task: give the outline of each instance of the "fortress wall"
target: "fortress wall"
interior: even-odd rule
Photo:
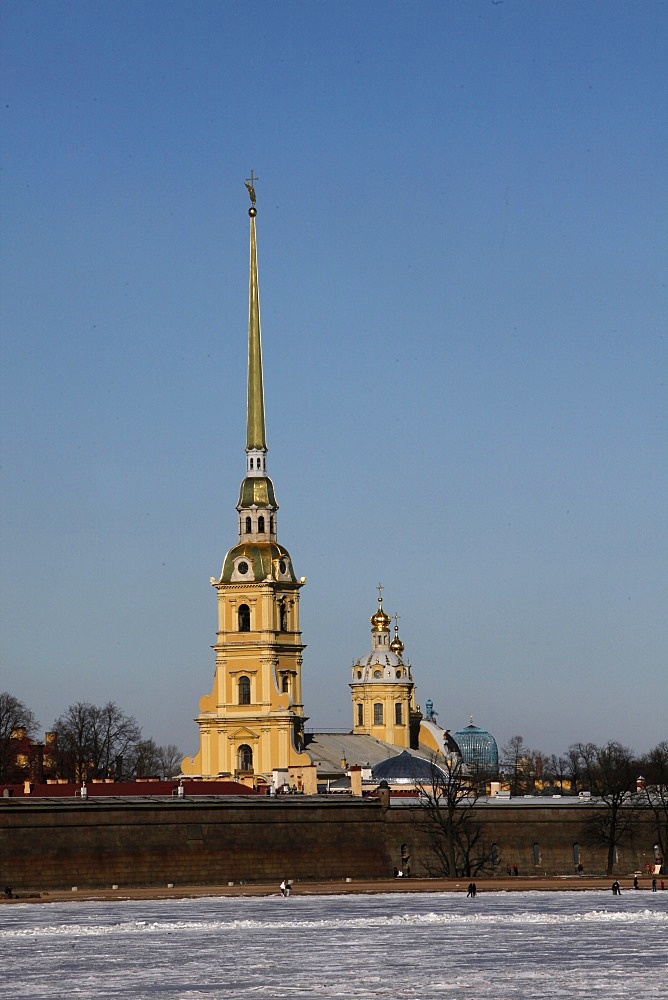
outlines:
[[[306,880],[384,877],[391,868],[379,831],[380,805],[374,800],[337,800],[301,797],[203,800],[152,800],[111,802],[107,799],[80,801],[11,800],[0,803],[0,884],[30,889],[68,888],[72,885],[98,887],[111,885],[222,884],[229,882],[269,882],[287,878]]]
[[[0,887],[9,883],[18,891],[79,887],[140,886],[183,884],[272,883],[285,877],[303,881],[384,878],[401,866],[401,845],[407,843],[414,877],[433,873],[433,860],[428,834],[417,825],[418,807],[395,803],[385,812],[376,799],[288,796],[273,798],[168,799],[116,800],[0,800]],[[573,844],[579,842],[586,874],[602,874],[605,869],[605,848],[585,846],[582,825],[594,806],[549,807],[536,805],[482,805],[477,811],[485,849],[496,843],[500,860],[495,874],[505,874],[507,864],[517,864],[522,875],[574,874]],[[633,842],[619,850],[619,874],[642,870],[651,853],[655,833],[648,819],[642,822]],[[533,843],[540,844],[540,864],[534,864]]]

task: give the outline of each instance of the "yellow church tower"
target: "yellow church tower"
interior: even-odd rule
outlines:
[[[246,473],[241,485],[238,505],[238,543],[226,554],[219,579],[210,578],[217,592],[218,620],[215,678],[212,693],[202,698],[196,721],[200,728],[200,749],[196,756],[183,759],[183,773],[210,778],[225,775],[271,779],[274,771],[310,765],[310,758],[303,751],[305,718],[302,700],[301,670],[303,645],[299,625],[299,592],[306,579],[297,579],[289,553],[277,540],[277,504],[272,481],[267,474],[256,232],[256,200],[253,173],[246,183],[250,197],[250,253]]]
[[[411,728],[415,726],[417,713],[414,704],[414,686],[410,663],[403,658],[404,646],[398,634],[398,626],[395,620],[395,638],[390,640],[390,616],[384,611],[382,603],[382,587],[379,583],[378,609],[370,618],[372,647],[370,652],[353,663],[351,684],[354,734],[367,734],[399,747],[410,748],[415,741],[411,736]]]

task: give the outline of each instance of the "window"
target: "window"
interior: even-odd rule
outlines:
[[[499,848],[497,843],[492,843],[491,848],[491,856],[492,864],[495,868],[499,863],[500,859],[500,855]]]
[[[357,726],[364,726],[364,709],[362,703],[357,703]]]
[[[284,603],[279,604],[279,627],[280,631],[287,631],[287,611]]]
[[[289,693],[289,676],[285,673],[282,678],[282,693]]]
[[[247,744],[239,745],[238,754],[238,769],[241,771],[248,771],[252,770],[253,764],[253,755],[251,747]]]
[[[270,533],[274,534],[274,520],[273,516],[271,517],[270,518]]]
[[[250,469],[253,469],[253,465],[254,461],[253,458],[250,458]]]
[[[251,533],[252,529],[252,523],[251,518],[252,517],[248,516],[245,519],[245,527],[246,533]]]
[[[263,516],[259,516],[258,519],[258,532],[262,532],[262,534],[265,530],[265,520]]]
[[[383,725],[383,703],[375,703],[373,707],[374,725]]]
[[[541,863],[541,856],[540,845],[536,841],[533,845],[533,864],[538,867]]]
[[[251,690],[250,679],[247,677],[243,676],[239,679],[238,686],[238,705],[251,705]]]
[[[402,703],[395,703],[395,725],[403,725],[403,720]]]
[[[238,613],[238,630],[241,632],[249,632],[251,627],[250,622],[250,610],[249,605],[243,604],[239,606]]]

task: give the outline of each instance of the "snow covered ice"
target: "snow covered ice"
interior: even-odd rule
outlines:
[[[461,998],[466,996],[490,1000],[527,1000],[563,997],[607,1000],[668,998],[668,893],[626,892],[615,898],[609,891],[571,892],[480,893],[473,901],[461,893],[394,893],[369,895],[309,896],[300,886],[292,897],[217,898],[6,905],[0,911],[1,997],[82,1000],[90,998],[184,1000],[243,998]]]

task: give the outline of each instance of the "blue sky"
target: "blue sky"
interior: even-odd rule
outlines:
[[[236,500],[244,470],[248,239],[246,176],[255,170],[269,463],[280,506],[278,535],[307,581],[301,601],[306,708],[313,728],[350,727],[349,665],[369,648],[369,622],[381,580],[388,612],[397,612],[420,703],[433,699],[442,724],[456,730],[473,718],[503,742],[516,733],[546,752],[562,752],[572,741],[619,739],[641,752],[667,737],[666,409],[667,139],[665,64],[668,8],[661,2],[485,2],[409,3],[9,2],[2,16],[2,657],[0,685],[31,705],[45,729],[73,700],[116,701],[159,741],[196,751],[198,700],[212,689],[216,596],[209,584],[236,538]]]

